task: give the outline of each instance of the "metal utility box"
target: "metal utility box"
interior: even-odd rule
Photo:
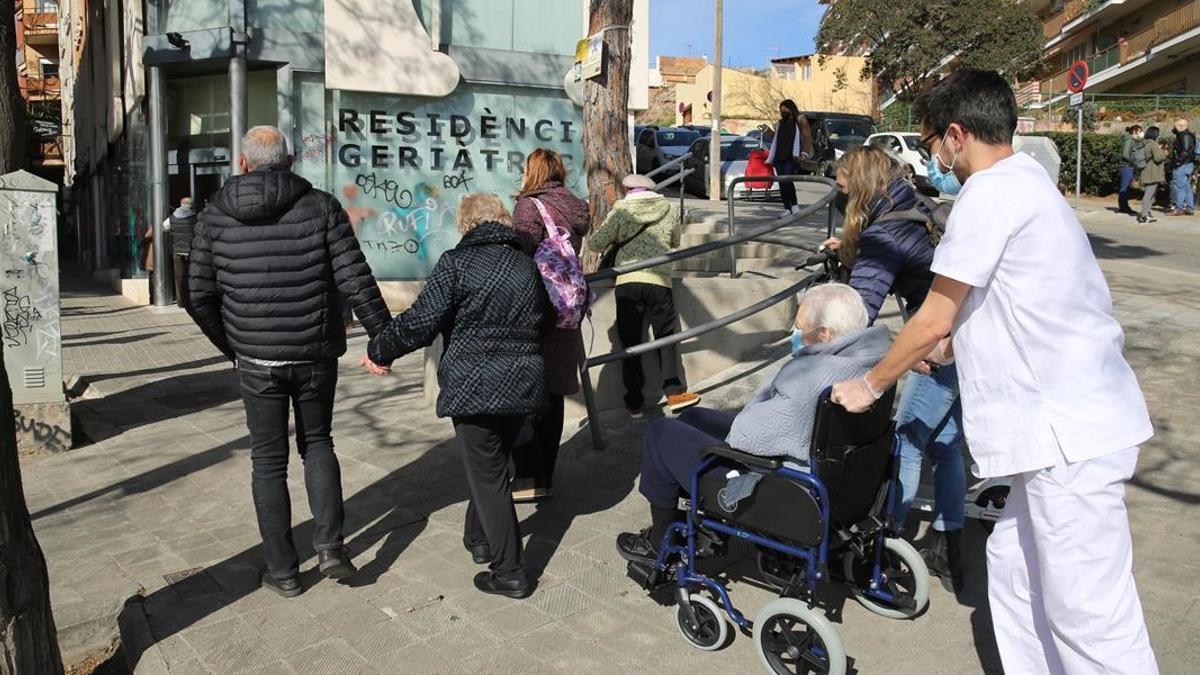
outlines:
[[[64,394],[61,353],[62,347],[56,205],[57,185],[23,170],[0,176],[0,301],[3,323],[0,329],[5,365],[13,396],[18,445],[21,454],[70,450],[72,441],[69,405]]]

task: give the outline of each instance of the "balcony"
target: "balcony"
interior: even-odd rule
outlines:
[[[1089,77],[1123,64],[1120,45],[1114,45],[1086,59],[1088,65]],[[1066,92],[1069,69],[1062,71],[1053,77],[1041,83],[1041,94],[1046,95],[1056,95]]]
[[[32,0],[26,0],[22,3],[21,12],[26,44],[43,45],[52,45],[57,43],[59,16],[56,4],[47,2]]]
[[[1163,44],[1180,35],[1200,27],[1200,2],[1190,2],[1158,18],[1152,26],[1128,38],[1121,46],[1120,62],[1122,65],[1147,55],[1155,46]]]
[[[1064,6],[1062,10],[1048,19],[1044,25],[1044,35],[1048,40],[1053,38],[1061,33],[1066,24],[1082,15],[1088,11],[1088,6],[1095,3],[1085,0],[1070,0],[1064,4]]]

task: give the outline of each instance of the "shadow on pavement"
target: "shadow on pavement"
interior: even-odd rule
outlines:
[[[1125,244],[1103,236],[1089,233],[1088,237],[1096,257],[1100,259],[1112,259],[1125,260],[1146,258],[1164,255],[1163,252],[1140,245]]]

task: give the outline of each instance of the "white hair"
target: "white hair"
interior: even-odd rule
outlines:
[[[869,322],[866,306],[858,292],[848,285],[840,283],[832,282],[811,287],[802,291],[797,298],[809,331],[824,328],[831,333],[831,340],[865,328]]]
[[[289,155],[286,138],[281,130],[273,126],[257,126],[248,130],[242,138],[241,156],[245,159],[248,169],[252,170],[262,167],[286,164]]]

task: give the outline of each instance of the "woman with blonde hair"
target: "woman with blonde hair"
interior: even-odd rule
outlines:
[[[515,477],[512,492],[513,501],[530,501],[552,496],[552,480],[564,424],[564,399],[579,391],[577,371],[585,357],[580,329],[555,328],[543,338],[542,349],[546,370],[548,402],[544,411],[532,419],[533,429],[514,453]],[[566,231],[577,256],[590,226],[589,204],[575,195],[565,185],[567,170],[560,156],[551,150],[540,148],[531,152],[526,161],[521,190],[517,195],[513,215],[513,226],[521,240],[523,250],[531,257],[546,236],[548,227],[556,227]]]
[[[861,146],[848,150],[839,163],[835,180],[847,199],[841,236],[829,239],[825,245],[836,251],[842,264],[850,268],[849,284],[859,292],[867,306],[870,320],[874,321],[889,293],[902,298],[908,316],[916,312],[928,293],[934,275],[930,270],[936,242],[927,218],[912,219],[911,214],[922,212],[914,187],[904,178],[903,168],[879,147]],[[908,511],[920,485],[922,458],[927,452],[933,460],[935,499],[932,527],[934,541],[921,552],[931,572],[940,577],[948,590],[957,591],[963,586],[958,541],[965,522],[964,508],[966,489],[963,461],[964,440],[956,370],[952,361],[925,367],[923,373],[911,372],[901,395],[896,418],[898,439],[901,445],[900,496],[894,511],[898,528],[903,529]],[[936,360],[949,361],[945,354],[939,354]]]
[[[366,367],[373,372],[383,371],[396,359],[431,344],[440,334],[445,350],[439,365],[437,415],[451,418],[462,450],[470,496],[464,527],[464,544],[476,563],[490,563],[490,570],[476,575],[473,583],[483,592],[522,598],[530,594],[532,586],[523,568],[521,538],[510,494],[510,454],[526,418],[544,408],[546,384],[540,337],[553,325],[553,316],[538,269],[522,248],[508,212],[495,194],[475,193],[463,197],[458,210],[458,226],[464,237],[457,246],[441,255],[413,306],[395,319],[388,327],[369,342]]]

